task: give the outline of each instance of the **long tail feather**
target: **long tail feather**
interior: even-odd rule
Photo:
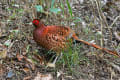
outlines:
[[[73,35],[73,38],[76,39],[76,40],[81,42],[85,44],[93,47],[97,49],[99,49],[110,54],[120,57],[120,55],[115,51],[109,50],[105,48],[103,48],[99,46],[92,43],[90,43],[86,41],[80,39],[75,35]]]

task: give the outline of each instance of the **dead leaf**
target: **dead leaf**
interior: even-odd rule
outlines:
[[[115,38],[120,41],[120,32],[114,32]]]
[[[25,76],[23,80],[30,80],[32,76],[27,76],[26,78]]]
[[[50,67],[55,68],[55,64],[51,63],[47,63],[47,67]]]
[[[6,49],[2,51],[0,51],[0,60],[2,58],[6,58],[7,54],[7,49]]]
[[[30,69],[28,68],[23,68],[23,71],[26,73],[30,71]]]
[[[24,56],[23,56],[26,61],[30,63],[32,70],[35,70],[35,65],[32,60]]]
[[[12,40],[9,40],[5,41],[4,45],[6,46],[10,46],[12,42],[10,41]]]
[[[62,72],[60,71],[61,72],[57,72],[57,78],[61,76]]]
[[[46,64],[44,63],[45,61],[44,57],[40,56],[41,55],[34,54],[35,59],[37,59],[40,63],[42,65]]]
[[[24,58],[21,54],[20,56],[18,52],[16,56],[18,60],[18,61],[22,61],[23,57]]]
[[[2,76],[6,71],[6,67],[1,64],[0,65],[0,76]]]
[[[53,80],[53,76],[50,74],[42,74],[38,72],[36,78],[35,76],[34,80]]]

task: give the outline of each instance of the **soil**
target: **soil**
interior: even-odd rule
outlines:
[[[95,49],[89,46],[85,45],[81,43],[72,45],[72,49],[73,49],[72,53],[76,53],[78,55],[74,57],[76,57],[77,61],[71,61],[69,66],[67,61],[63,62],[63,58],[60,58],[58,62],[56,63],[56,67],[52,68],[46,67],[46,62],[49,61],[54,54],[49,54],[49,51],[47,51],[35,43],[33,39],[33,35],[32,33],[34,29],[34,27],[32,24],[32,20],[35,18],[41,19],[45,24],[46,25],[60,25],[69,26],[75,31],[79,38],[89,42],[93,42],[96,44],[100,45],[109,49],[117,51],[120,55],[120,41],[115,37],[114,32],[119,32],[120,30],[120,21],[119,19],[115,21],[114,25],[112,25],[115,19],[119,16],[120,12],[120,1],[118,0],[109,0],[105,2],[104,0],[95,0],[102,3],[97,7],[97,6],[96,2],[89,0],[76,0],[68,0],[70,3],[73,18],[69,17],[71,16],[70,9],[67,5],[67,0],[61,0],[64,4],[64,9],[62,9],[62,2],[61,5],[59,0],[55,0],[54,7],[59,8],[61,9],[61,13],[54,13],[50,12],[50,8],[51,2],[47,0],[0,0],[0,80],[119,80],[120,78],[120,58]],[[35,6],[37,5],[42,5],[44,10],[44,12],[37,12]],[[71,49],[67,52],[64,52],[68,54],[71,53]],[[71,57],[70,60],[74,60]],[[101,30],[102,27],[102,32]]]

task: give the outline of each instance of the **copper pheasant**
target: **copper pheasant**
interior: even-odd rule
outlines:
[[[45,26],[40,20],[36,19],[34,19],[32,23],[34,23],[32,24],[36,27],[35,30],[33,32],[33,37],[34,39],[39,45],[48,50],[51,50],[57,53],[58,56],[61,52],[63,50],[68,49],[66,48],[70,45],[66,45],[72,41],[72,39],[73,39],[77,41],[81,42],[88,45],[101,50],[110,54],[116,55],[116,56],[120,57],[116,51],[112,51],[105,48],[101,48],[100,46],[90,43],[89,43],[86,41],[80,39],[76,36],[75,32],[71,29],[69,28],[71,27],[61,26],[54,26],[56,25],[50,26]]]

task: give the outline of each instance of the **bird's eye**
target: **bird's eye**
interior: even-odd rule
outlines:
[[[35,25],[37,22],[38,21],[35,21]]]

